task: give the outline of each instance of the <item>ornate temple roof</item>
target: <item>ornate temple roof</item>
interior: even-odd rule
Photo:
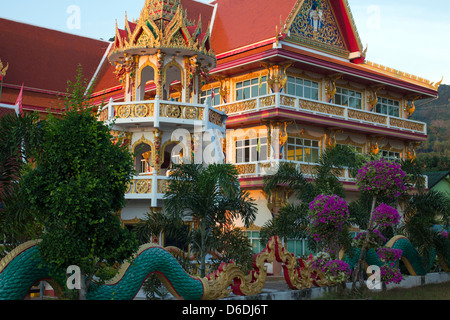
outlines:
[[[196,21],[189,19],[187,11],[182,5],[180,0],[146,0],[145,4],[137,21],[130,22],[126,16],[124,29],[119,29],[116,25],[116,35],[114,45],[109,57],[111,63],[120,63],[125,53],[130,54],[146,55],[155,53],[158,50],[180,54],[187,55],[197,54],[206,58],[211,65],[211,67],[215,67],[216,59],[211,47],[209,26],[204,30],[201,14]]]

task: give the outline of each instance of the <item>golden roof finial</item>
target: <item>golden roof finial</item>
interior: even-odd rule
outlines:
[[[6,71],[7,71],[9,67],[9,63],[7,63],[6,67],[3,68],[3,64],[0,58],[0,78],[4,78],[2,77],[6,76]]]

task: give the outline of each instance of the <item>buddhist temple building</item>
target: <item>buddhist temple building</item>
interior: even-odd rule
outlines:
[[[57,96],[65,93],[66,81],[74,78],[76,66],[81,63],[86,76],[92,79],[93,99],[98,108],[100,121],[114,121],[114,132],[136,154],[135,163],[136,174],[126,193],[127,204],[119,214],[125,226],[131,226],[151,210],[161,210],[171,165],[185,161],[202,161],[212,153],[214,160],[235,164],[239,172],[241,186],[250,192],[258,207],[258,214],[253,226],[247,231],[256,252],[261,252],[258,232],[263,225],[273,217],[284,203],[292,201],[289,190],[281,188],[270,199],[263,191],[263,176],[275,173],[278,165],[283,162],[295,163],[304,173],[317,165],[320,156],[327,146],[337,144],[352,145],[358,152],[379,154],[390,160],[413,159],[418,145],[427,139],[427,124],[409,119],[414,112],[416,100],[436,97],[439,84],[408,73],[367,60],[369,49],[361,40],[347,0],[218,0],[206,3],[189,0],[142,0],[143,7],[139,17],[124,17],[111,32],[115,39],[111,42],[85,38],[6,20],[0,19],[0,43],[12,43],[8,48],[1,46],[0,58],[9,68],[3,80],[3,91],[0,104],[13,106],[24,82],[24,110],[42,112],[56,104]],[[345,170],[341,178],[349,202],[357,197],[356,183]],[[289,246],[289,251],[299,255],[308,253],[303,241],[293,241]]]

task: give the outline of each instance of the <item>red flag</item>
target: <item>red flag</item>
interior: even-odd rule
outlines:
[[[19,114],[22,115],[23,115],[23,94],[24,84],[22,84],[21,90],[17,99],[15,105],[18,105],[19,107]]]

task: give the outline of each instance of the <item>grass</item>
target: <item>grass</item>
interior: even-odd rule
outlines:
[[[444,282],[446,283],[432,284],[410,288],[402,288],[394,289],[378,292],[372,292],[368,290],[365,290],[356,294],[351,294],[349,290],[342,296],[340,296],[336,293],[329,293],[316,300],[333,300],[342,299],[346,300],[359,299],[384,300],[450,300],[450,282]]]

